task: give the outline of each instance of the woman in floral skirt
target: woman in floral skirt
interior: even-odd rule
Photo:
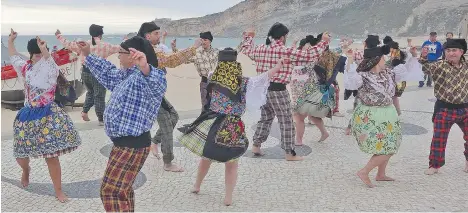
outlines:
[[[78,133],[75,129],[71,119],[62,108],[59,107],[54,101],[55,92],[59,73],[59,69],[49,52],[45,42],[38,37],[29,41],[27,47],[30,56],[30,60],[26,61],[21,58],[17,52],[14,45],[14,41],[18,34],[11,29],[8,46],[11,62],[19,77],[24,79],[24,87],[25,99],[24,106],[18,113],[14,121],[14,156],[23,171],[21,181],[23,187],[27,187],[29,183],[30,165],[29,167],[30,158],[45,158],[54,187],[57,199],[61,202],[67,201],[67,197],[63,192],[61,186],[61,169],[58,157],[64,154],[74,151],[82,143]]]
[[[259,110],[266,102],[267,89],[270,83],[270,78],[281,69],[283,62],[279,61],[276,66],[269,71],[258,76],[248,78],[243,76],[241,66],[237,61],[237,52],[229,47],[219,52],[218,60],[219,60],[216,70],[209,76],[208,91],[208,99],[200,116],[193,123],[177,129],[184,134],[178,138],[181,144],[194,153],[202,158],[199,165],[197,177],[192,193],[198,194],[203,180],[207,174],[212,161],[225,163],[226,168],[225,175],[226,192],[224,202],[224,204],[228,206],[232,204],[232,196],[235,185],[237,181],[238,159],[244,154],[248,147],[249,143],[245,131],[245,126],[241,118],[246,110],[254,112]]]
[[[386,167],[391,156],[397,153],[402,137],[400,122],[397,112],[393,104],[392,98],[395,94],[396,83],[408,73],[408,66],[418,62],[414,60],[410,62],[396,66],[391,70],[385,65],[385,61],[383,56],[390,53],[390,47],[385,45],[364,50],[364,59],[357,68],[357,73],[351,74],[350,80],[355,83],[358,88],[358,104],[354,111],[351,121],[351,132],[357,141],[361,151],[373,155],[370,159],[366,166],[357,173],[359,177],[367,186],[371,188],[375,186],[371,181],[368,175],[375,167],[379,167],[375,181],[394,181],[394,179],[386,176]],[[416,48],[411,48],[411,54],[416,56]]]

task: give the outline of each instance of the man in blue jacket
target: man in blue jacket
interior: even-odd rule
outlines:
[[[443,47],[441,43],[437,41],[437,33],[435,32],[431,32],[430,35],[429,40],[425,41],[422,46],[423,47],[427,46],[429,51],[427,56],[427,60],[430,62],[434,62],[436,61],[442,56],[443,52]],[[426,84],[428,87],[432,87],[432,79],[429,75],[424,75],[424,81],[420,81],[419,83],[419,87],[423,87],[424,86],[424,82],[427,78],[427,84]]]

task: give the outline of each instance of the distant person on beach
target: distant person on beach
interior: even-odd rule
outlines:
[[[453,39],[453,33],[451,32],[447,32],[446,35],[446,40],[451,39]],[[445,51],[443,51],[442,59],[445,59]],[[448,42],[444,42],[443,47],[445,50],[445,47],[447,43]]]
[[[105,111],[105,130],[108,137],[112,140],[113,144],[100,189],[100,197],[106,212],[135,212],[135,197],[132,185],[150,153],[151,136],[150,132],[158,113],[162,99],[167,89],[166,72],[157,68],[158,62],[152,45],[144,38],[137,36],[127,40],[120,45],[119,58],[122,69],[118,68],[113,64],[105,59],[92,54],[90,44],[86,42],[79,42],[81,51],[85,58],[84,62],[96,79],[112,92],[108,105]]]
[[[187,63],[192,63],[194,64],[201,79],[200,83],[200,87],[201,103],[203,109],[207,103],[207,93],[208,77],[207,79],[209,73],[215,70],[218,63],[218,55],[219,51],[217,48],[213,48],[212,45],[213,37],[210,31],[200,33],[200,38],[202,41],[202,46],[196,50],[196,55],[190,59]]]
[[[232,204],[233,191],[237,181],[238,171],[238,162],[240,157],[245,153],[249,146],[249,141],[246,134],[246,126],[242,120],[242,116],[247,110],[256,111],[265,103],[269,82],[273,75],[278,72],[283,65],[285,59],[279,59],[274,67],[267,72],[257,76],[251,77],[244,77],[242,70],[241,65],[237,60],[237,52],[231,48],[227,48],[219,52],[219,66],[209,74],[208,89],[208,102],[207,107],[194,122],[177,129],[183,133],[179,138],[180,143],[195,154],[201,157],[196,180],[192,192],[198,195],[203,181],[208,172],[212,162],[221,162],[225,164],[225,192],[224,203],[227,207]]]
[[[336,79],[338,72],[343,72],[345,66],[346,58],[337,53],[326,49],[317,60],[306,65],[298,69],[294,69],[292,75],[292,80],[290,85],[292,97],[292,102],[291,106],[294,118],[296,131],[296,146],[303,146],[303,137],[305,129],[305,125],[304,121],[307,116],[317,126],[321,133],[321,136],[318,142],[324,142],[329,136],[324,124],[323,118],[327,117],[331,118],[337,101],[336,98],[335,87],[331,86]],[[322,40],[322,33],[316,37],[310,35],[305,38],[305,45],[302,39],[299,47],[304,51],[317,45]]]
[[[438,60],[442,56],[443,50],[443,45],[438,41],[437,40],[437,33],[435,32],[431,32],[430,35],[429,40],[425,41],[422,45],[423,49],[426,46],[429,52],[428,53],[427,60],[430,62],[434,62]],[[432,87],[432,78],[431,76],[426,74],[424,78],[424,81],[420,81],[419,83],[419,87],[423,87],[426,80],[427,80],[426,86],[431,87]]]
[[[259,75],[266,72],[275,66],[278,59],[285,57],[290,58],[291,64],[285,64],[282,68],[273,78],[268,89],[267,100],[265,105],[261,107],[261,117],[253,138],[253,147],[252,151],[255,156],[263,156],[261,149],[261,144],[266,141],[269,135],[274,118],[277,117],[280,125],[281,139],[281,148],[286,152],[285,159],[288,161],[300,161],[304,158],[296,155],[294,142],[295,138],[295,129],[292,114],[290,95],[285,86],[290,82],[293,69],[294,66],[304,66],[317,60],[328,45],[330,41],[330,37],[328,33],[324,33],[322,37],[322,41],[312,48],[305,50],[299,50],[295,48],[285,46],[286,40],[289,30],[286,26],[280,23],[275,23],[270,29],[267,35],[266,44],[258,45],[253,45],[253,40],[255,33],[252,29],[243,33],[243,40],[240,46],[242,53],[246,55],[256,63],[256,70]]]
[[[61,173],[61,169],[59,157],[75,150],[80,146],[82,142],[78,132],[74,126],[73,121],[65,111],[54,102],[57,85],[57,79],[60,72],[59,68],[51,56],[48,48],[46,42],[37,37],[28,41],[27,47],[30,57],[28,61],[23,59],[16,50],[14,43],[18,33],[11,29],[8,42],[8,50],[10,57],[10,61],[18,75],[24,79],[24,88],[25,98],[24,107],[18,112],[13,125],[14,136],[13,141],[13,154],[17,162],[22,169],[21,184],[24,188],[28,187],[31,169],[30,164],[30,158],[44,158],[48,167],[57,199],[61,202],[66,202],[68,199],[62,190]]]
[[[464,142],[465,167],[464,171],[468,173],[468,80],[468,63],[463,55],[467,53],[467,43],[465,39],[448,39],[445,45],[445,49],[446,59],[441,61],[431,62],[427,59],[430,51],[428,47],[423,48],[421,55],[420,62],[422,65],[424,73],[433,77],[435,83],[434,88],[434,93],[437,100],[434,107],[434,111],[432,119],[434,124],[433,135],[429,157],[429,168],[424,173],[428,175],[432,175],[439,172],[440,168],[445,165],[445,151],[449,134],[452,126],[456,123],[463,132],[465,143]]]
[[[91,107],[95,106],[95,110],[100,126],[104,126],[103,117],[105,108],[105,104],[106,90],[103,85],[101,85],[91,73],[87,67],[83,65],[82,70],[81,77],[87,89],[86,98],[83,106],[83,110],[81,114],[84,121],[90,121],[88,113]],[[118,53],[120,49],[120,45],[113,45],[109,43],[102,41],[103,30],[103,26],[92,24],[89,28],[89,33],[92,39],[87,41],[91,46],[91,52],[96,55],[100,57],[105,59],[114,54]],[[57,38],[64,47],[80,55],[80,60],[84,65],[84,59],[85,57],[81,54],[79,46],[77,41],[69,41],[62,35],[60,30],[57,30],[55,34]]]
[[[182,172],[185,170],[181,167],[171,162],[174,160],[173,147],[173,132],[179,118],[178,113],[168,100],[164,97],[161,103],[161,107],[158,113],[157,119],[159,126],[158,130],[152,141],[153,143],[151,147],[154,156],[159,159],[158,148],[158,144],[161,144],[161,151],[163,154],[163,160],[164,164],[163,168],[165,171],[178,172]],[[184,50],[171,54],[166,54],[159,49],[154,48],[158,63],[158,68],[166,71],[166,68],[174,68],[187,62],[196,54],[196,50],[201,44],[200,40],[197,40],[193,46]],[[138,36],[145,38],[154,46],[160,43],[160,27],[151,21],[152,22],[146,22],[142,24],[138,32]]]

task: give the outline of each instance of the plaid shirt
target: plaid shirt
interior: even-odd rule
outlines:
[[[196,49],[195,47],[191,47],[184,50],[175,52],[176,53],[168,54],[164,53],[161,49],[155,47],[155,51],[158,59],[158,68],[162,69],[165,68],[174,68],[183,64],[189,61],[191,57],[193,57],[196,53]]]
[[[321,54],[329,44],[325,40],[307,50],[300,50],[290,47],[286,47],[280,40],[272,40],[271,45],[263,45],[253,46],[253,37],[245,37],[240,46],[242,52],[256,62],[256,68],[257,74],[263,73],[274,67],[279,59],[286,57],[291,60],[291,64],[285,64],[281,70],[274,76],[272,82],[287,84],[290,82],[292,73],[294,66],[304,66],[318,59]]]
[[[461,68],[458,68],[449,63],[448,61],[442,60],[434,62],[430,62],[426,59],[420,59],[419,61],[422,65],[422,69],[425,74],[432,76],[434,84],[434,92],[437,99],[446,102],[454,104],[463,104],[468,103],[468,62],[464,61],[461,62]]]
[[[151,70],[149,76],[144,76],[142,72],[135,66],[125,70],[118,69],[111,62],[93,55],[91,55],[85,58],[85,65],[89,68],[91,72],[102,85],[112,92],[111,96],[104,113],[105,130],[107,135],[112,138],[127,136],[139,136],[145,132],[150,131],[155,120],[163,97],[166,91],[167,85],[164,71],[150,66]]]
[[[211,47],[209,50],[205,50],[202,46],[196,50],[196,55],[189,60],[189,63],[194,63],[195,66],[200,77],[207,77],[209,73],[215,70],[218,63],[218,58],[219,50]]]
[[[91,53],[104,59],[110,56],[110,55],[118,53],[120,50],[120,45],[113,45],[102,41],[98,41],[97,40],[96,45],[92,45],[92,44],[91,40],[85,41],[90,44],[91,48],[90,46]],[[83,64],[85,59],[84,55],[80,54],[81,50],[79,47],[78,42],[69,41],[66,39],[60,34],[56,36],[57,38],[64,47],[80,55],[80,59]]]

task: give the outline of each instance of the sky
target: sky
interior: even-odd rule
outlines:
[[[87,35],[90,24],[98,24],[104,26],[104,32],[107,34],[125,34],[131,32],[137,31],[141,23],[159,18],[171,18],[172,20],[202,16],[223,11],[244,0],[200,0],[202,1],[191,0],[93,0],[1,0],[1,35],[8,35],[11,27],[21,35],[53,35],[58,28],[63,34],[80,35]]]

